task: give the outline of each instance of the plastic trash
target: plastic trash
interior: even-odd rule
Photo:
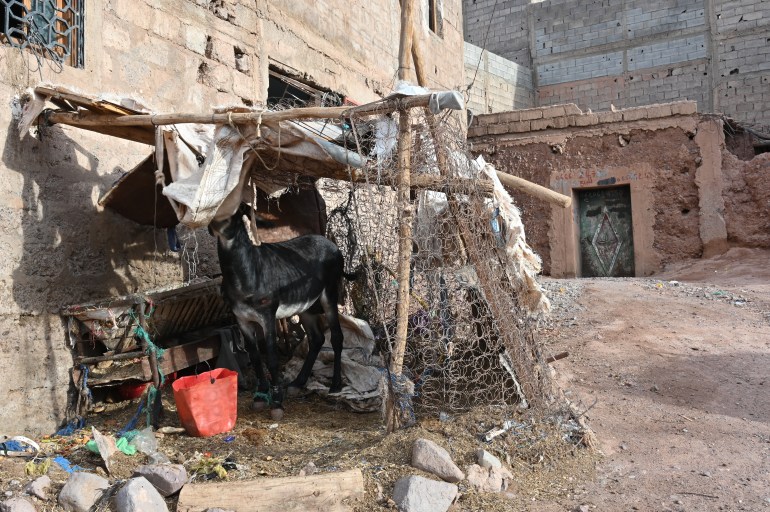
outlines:
[[[218,368],[198,375],[183,377],[175,381],[172,386],[180,422],[189,435],[200,437],[210,436],[230,431],[234,427],[237,417],[237,372],[222,368]]]
[[[147,427],[136,434],[131,441],[130,444],[138,451],[145,454],[150,455],[158,451],[157,441],[153,432],[152,427]]]

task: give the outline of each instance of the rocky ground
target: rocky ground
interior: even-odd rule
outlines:
[[[454,483],[459,494],[452,511],[529,510],[539,512],[585,510],[695,511],[700,510],[770,510],[770,289],[770,252],[735,249],[719,258],[682,265],[649,279],[544,280],[553,302],[553,315],[540,332],[547,353],[570,352],[568,357],[552,363],[562,390],[575,404],[596,434],[600,454],[581,448],[558,421],[483,407],[465,414],[420,419],[417,426],[386,436],[379,414],[355,414],[313,397],[295,401],[280,424],[249,409],[246,394],[240,399],[238,424],[231,433],[198,439],[181,434],[158,435],[158,449],[197,482],[227,481],[232,486],[259,478],[293,476],[309,468],[322,474],[359,468],[364,476],[365,495],[348,506],[359,511],[394,509],[394,484],[402,477],[416,475],[437,480],[436,472],[412,467],[412,446],[417,439],[428,439],[444,449],[465,477]],[[56,499],[70,476],[54,463],[47,470],[52,484],[36,498],[24,493],[24,487],[34,479],[26,470],[44,471],[45,457],[32,469],[25,460],[0,457],[0,500],[22,497],[38,510],[63,510]],[[69,461],[107,479],[114,493],[139,465],[149,462],[150,456],[115,454],[108,476],[99,457],[80,447],[89,434],[41,441],[46,450],[67,456]],[[500,493],[479,490],[478,474],[493,476],[473,468],[481,447],[500,460],[510,477],[502,473]],[[105,411],[88,419],[104,433],[113,433],[125,424],[136,408],[136,403],[108,404]],[[514,420],[513,429],[489,442],[482,441],[483,434],[507,420]],[[178,426],[172,402],[167,402],[167,425]],[[164,499],[171,511],[177,506],[177,494]],[[220,463],[226,480],[213,469]]]

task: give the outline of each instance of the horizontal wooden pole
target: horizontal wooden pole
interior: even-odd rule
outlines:
[[[276,111],[199,114],[191,113],[123,115],[95,114],[88,112],[53,112],[45,118],[52,124],[63,124],[79,127],[96,127],[135,126],[148,127],[162,125],[194,123],[199,124],[224,124],[231,123],[240,124],[264,122],[269,123],[302,119],[335,119],[355,116],[360,117],[379,115],[399,110],[428,106],[431,94],[383,100],[355,107],[344,106],[340,107],[310,107],[289,109]]]
[[[503,172],[497,171],[497,176],[500,181],[505,187],[528,194],[536,198],[567,209],[571,204],[571,197],[561,194],[550,189],[526,180]]]

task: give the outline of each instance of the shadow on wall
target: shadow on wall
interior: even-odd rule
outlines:
[[[15,126],[10,126],[2,158],[5,167],[22,175],[20,234],[10,233],[12,244],[21,245],[21,254],[12,273],[12,295],[19,311],[17,335],[10,337],[19,340],[10,380],[21,394],[16,401],[19,407],[34,405],[46,416],[50,413],[55,422],[64,421],[67,371],[72,363],[65,351],[65,341],[58,312],[59,307],[114,295],[136,292],[143,280],[135,275],[136,266],[131,261],[152,260],[157,248],[165,249],[165,232],[159,231],[153,236],[153,229],[136,225],[110,212],[96,212],[93,195],[101,192],[104,179],[97,174],[99,159],[72,140],[57,126],[43,131],[41,141],[28,135],[19,141]],[[0,320],[11,328],[14,319]],[[42,401],[49,399],[41,393],[50,393],[50,406]]]

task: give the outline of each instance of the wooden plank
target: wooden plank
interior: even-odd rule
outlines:
[[[266,478],[249,481],[240,480],[232,482],[189,484],[185,485],[180,493],[177,508],[177,512],[197,512],[216,507],[240,512],[247,511],[272,512],[347,512],[353,510],[354,503],[364,498],[364,484],[362,472],[358,469],[335,473],[327,473],[301,477]]]
[[[217,335],[193,342],[180,345],[166,349],[162,358],[158,361],[161,372],[165,375],[184,369],[204,361],[212,359],[218,355],[221,342],[220,337]],[[153,376],[148,358],[145,356],[142,360],[142,369],[145,380],[150,380]]]

